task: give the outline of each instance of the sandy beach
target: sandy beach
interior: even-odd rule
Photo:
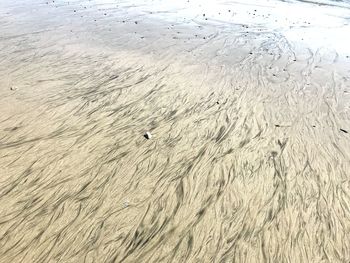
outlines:
[[[134,0],[54,0],[1,0],[0,9],[0,262],[305,262],[350,262],[350,5],[348,1],[211,0],[207,1],[189,0]],[[147,131],[152,138],[144,138]]]

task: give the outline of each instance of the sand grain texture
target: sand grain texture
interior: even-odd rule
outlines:
[[[225,22],[213,17],[213,9],[207,10],[197,2],[180,1],[172,8],[158,1],[147,2],[137,1],[12,1],[4,0],[0,5],[0,262],[350,262],[350,134],[350,104],[349,59],[337,49],[321,46],[313,49],[304,43],[290,40],[279,30],[252,22],[248,25],[235,20],[247,7],[251,9],[249,16],[258,16],[261,7],[232,3],[217,3],[216,15],[226,14],[230,19]],[[148,130],[153,137],[148,141],[143,136]]]

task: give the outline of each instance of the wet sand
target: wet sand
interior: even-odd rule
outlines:
[[[350,51],[350,44],[348,39],[350,10],[346,2],[325,2],[314,4],[302,2],[254,1],[210,1],[206,3],[198,1],[71,1],[0,1],[0,262],[350,262]],[[143,135],[148,131],[153,135],[148,141]]]

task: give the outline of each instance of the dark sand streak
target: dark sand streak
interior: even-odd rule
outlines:
[[[244,5],[256,18],[263,6],[224,1],[221,12],[233,17],[227,23],[212,17],[213,10],[204,10],[200,4],[184,1],[169,11],[160,2],[100,1],[77,0],[73,1],[3,0],[0,6],[0,262],[350,262],[350,154],[350,109],[349,62],[340,51],[320,47],[315,49],[292,41],[281,32],[259,24],[245,24],[234,19]],[[148,130],[153,137],[147,141],[143,136]],[[195,6],[196,14],[186,12]]]

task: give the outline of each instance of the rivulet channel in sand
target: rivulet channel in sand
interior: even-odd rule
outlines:
[[[270,1],[87,1],[1,0],[0,5],[0,262],[350,262],[350,89],[349,28],[350,6],[347,2],[323,1],[318,3]],[[148,131],[153,135],[148,141],[143,135]]]

